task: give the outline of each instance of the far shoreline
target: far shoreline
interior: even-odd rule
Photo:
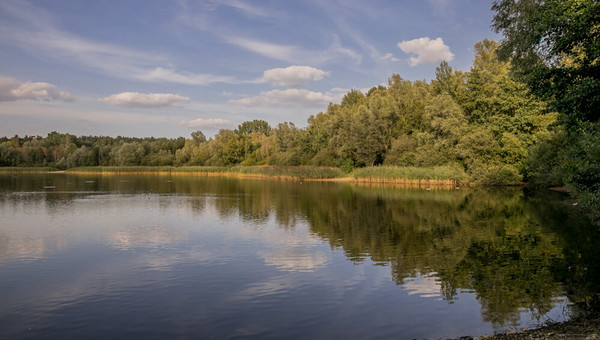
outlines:
[[[98,167],[81,167],[62,170],[48,167],[39,168],[31,167],[0,167],[0,173],[38,173],[61,174],[96,175],[110,176],[129,175],[193,176],[214,177],[227,177],[245,179],[264,179],[285,181],[351,183],[367,185],[431,187],[444,187],[455,188],[463,186],[477,186],[482,184],[468,181],[465,174],[448,167],[421,168],[413,167],[375,167],[355,169],[351,172],[347,173],[336,167],[308,166],[247,166],[225,167],[199,166],[178,167],[170,166],[100,166]],[[512,182],[511,184],[493,184],[503,186],[516,185]],[[522,182],[517,185],[524,185]]]

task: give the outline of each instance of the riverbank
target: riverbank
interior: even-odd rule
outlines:
[[[116,167],[83,167],[61,170],[46,168],[0,168],[0,172],[8,173],[57,172],[80,174],[120,175],[124,174],[137,175],[186,175],[215,177],[219,176],[243,178],[253,178],[295,181],[317,181],[350,182],[365,184],[376,184],[430,186],[447,186],[454,187],[460,185],[471,185],[467,176],[462,169],[450,166],[441,166],[425,168],[413,167],[399,167],[383,166],[363,168],[359,168],[347,173],[336,167],[302,166],[251,166],[217,167],[194,166],[186,167],[174,167],[166,166],[144,167],[139,166],[125,167],[120,166]]]
[[[490,335],[475,337],[461,337],[460,340],[517,340],[558,339],[580,340],[587,339],[600,339],[600,315],[594,315],[560,323],[552,323],[546,326],[521,332],[513,331],[500,334]]]

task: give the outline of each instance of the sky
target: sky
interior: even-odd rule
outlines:
[[[329,103],[339,103],[345,93],[353,89],[365,91],[374,86],[386,84],[389,77],[396,73],[406,80],[430,80],[435,77],[435,69],[443,59],[459,70],[469,70],[473,59],[473,45],[484,38],[500,39],[490,28],[492,18],[491,1],[471,0],[213,0],[127,0],[68,1],[64,0],[0,0],[0,136],[44,136],[53,131],[78,135],[145,137],[189,137],[192,132],[199,130],[210,137],[223,128],[234,129],[244,121],[265,120],[273,127],[282,122],[291,122],[300,127],[306,126],[309,116],[326,111]]]

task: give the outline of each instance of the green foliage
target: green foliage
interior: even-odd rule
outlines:
[[[257,133],[263,134],[268,136],[270,134],[271,128],[267,122],[263,120],[254,120],[252,121],[248,121],[244,122],[240,125],[238,127],[235,132],[240,135],[245,135]]]
[[[352,172],[354,168],[354,161],[351,159],[347,158],[340,161],[339,168],[346,174],[348,174]]]
[[[586,205],[592,208],[596,216],[600,216],[600,178],[598,174],[598,122],[600,118],[600,14],[600,2],[593,0],[496,0],[491,8],[496,12],[492,26],[504,35],[499,51],[501,57],[512,62],[514,73],[526,82],[533,93],[547,100],[551,108],[560,114],[559,120],[564,131],[553,137],[544,136],[528,163],[532,178],[538,182],[564,182],[573,194]],[[552,147],[562,147],[556,151]]]
[[[448,181],[459,183],[467,182],[468,177],[463,168],[457,164],[450,164],[448,165],[432,167],[408,167],[386,166],[368,167],[356,169],[351,173],[354,178],[379,179],[421,180]]]
[[[389,78],[387,86],[380,85],[372,88],[365,94],[357,90],[350,90],[339,104],[330,104],[325,111],[309,117],[306,128],[298,128],[292,123],[280,123],[273,130],[265,120],[245,121],[234,130],[224,129],[208,140],[201,131],[193,132],[189,139],[80,137],[52,132],[46,137],[5,138],[0,145],[0,165],[53,165],[63,168],[87,166],[227,166],[299,166],[304,165],[336,167],[347,173],[357,168],[385,165],[427,168],[421,175],[429,178],[430,169],[438,167],[461,168],[461,178],[484,184],[517,184],[526,178],[541,178],[549,156],[537,143],[553,141],[550,128],[557,116],[547,113],[545,103],[535,99],[526,86],[511,76],[511,62],[499,60],[497,56],[498,43],[487,39],[476,44],[473,66],[467,73],[454,69],[445,61],[436,69],[436,78],[429,83],[422,81],[407,81],[395,73]]]
[[[597,121],[600,117],[598,109],[600,102],[600,65],[598,61],[600,57],[600,3],[595,0],[532,0],[522,1],[503,0],[495,1],[492,8],[496,13],[493,26],[497,32],[502,32],[505,37],[499,53],[506,59],[511,58],[519,75],[528,82],[532,90],[537,94],[550,100],[555,110],[561,113],[567,124],[571,125],[580,120],[587,121]]]
[[[561,164],[565,183],[571,191],[577,193],[578,198],[583,206],[590,208],[595,218],[600,219],[600,123],[588,123],[580,125],[580,131],[568,137],[568,144],[566,148],[562,150],[564,160]]]

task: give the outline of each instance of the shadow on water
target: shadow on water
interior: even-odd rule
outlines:
[[[107,194],[132,195],[147,194],[192,196],[198,199],[189,200],[191,209],[200,215],[210,203],[221,217],[235,217],[259,225],[273,218],[281,228],[293,228],[301,221],[308,224],[311,233],[328,242],[331,248],[343,251],[348,260],[358,264],[368,260],[377,265],[389,266],[394,283],[401,286],[422,275],[434,276],[438,295],[452,305],[460,292],[474,292],[480,305],[483,319],[495,327],[518,326],[521,312],[528,311],[541,321],[560,299],[568,298],[575,313],[597,306],[600,278],[600,248],[596,245],[600,232],[572,208],[564,203],[565,196],[561,193],[523,188],[470,188],[429,190],[358,186],[346,184],[264,181],[182,176],[84,176],[47,174],[0,176],[0,203],[19,204],[20,200],[41,200],[51,209],[66,205],[82,196]]]

